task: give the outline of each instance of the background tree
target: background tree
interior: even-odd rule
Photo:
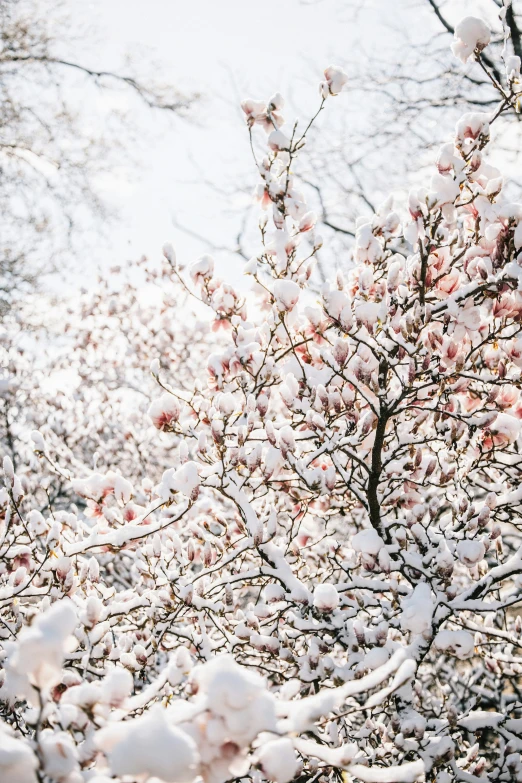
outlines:
[[[128,159],[139,118],[143,110],[160,110],[178,116],[185,116],[194,96],[184,96],[173,86],[139,76],[137,72],[149,70],[146,62],[129,64],[127,72],[114,72],[77,60],[73,43],[86,35],[95,39],[95,32],[86,27],[79,12],[77,21],[60,3],[32,0],[6,0],[0,4],[0,208],[2,212],[2,233],[0,251],[0,306],[5,310],[14,295],[30,289],[42,273],[55,269],[58,262],[64,263],[65,251],[86,241],[87,229],[99,233],[102,225],[101,216],[108,217],[107,206],[100,195],[99,175]],[[113,96],[103,109],[99,103],[96,116],[87,116],[82,104],[97,91]],[[127,106],[117,99],[123,91]]]
[[[156,394],[157,386],[150,374],[150,363],[159,356],[170,368],[179,389],[192,389],[195,357],[203,364],[204,353],[220,341],[212,337],[207,323],[193,313],[186,292],[172,277],[169,264],[157,265],[144,258],[123,268],[112,268],[87,290],[77,293],[72,299],[32,293],[3,318],[0,354],[0,448],[11,459],[28,490],[33,485],[35,464],[30,431],[39,429],[62,466],[49,498],[39,495],[43,507],[51,501],[55,510],[67,507],[71,501],[70,476],[89,472],[94,464],[97,470],[120,471],[132,481],[145,474],[156,483],[170,463],[174,446],[166,437],[159,437],[145,414]]]

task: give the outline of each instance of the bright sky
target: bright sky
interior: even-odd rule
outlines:
[[[411,19],[413,7],[421,36],[433,19],[416,0],[226,0],[90,0],[87,11],[101,42],[92,63],[121,70],[125,52],[145,52],[157,62],[157,76],[178,85],[184,91],[202,93],[202,100],[195,109],[193,123],[178,121],[168,123],[153,113],[146,119],[141,143],[139,180],[104,178],[105,191],[121,212],[109,244],[100,248],[98,259],[104,265],[145,254],[156,258],[165,239],[173,242],[181,259],[189,260],[205,250],[203,245],[172,226],[172,218],[198,233],[212,238],[217,244],[232,244],[237,221],[237,207],[246,202],[241,193],[227,193],[233,183],[240,187],[256,183],[245,125],[237,105],[243,97],[266,97],[280,90],[307,117],[318,105],[317,87],[323,67],[335,62],[349,68],[350,61],[366,53],[392,51],[396,40],[395,30],[403,19]],[[348,95],[343,95],[328,109],[335,113],[356,111]],[[452,0],[456,12],[469,8],[468,0]],[[88,50],[75,52],[78,62],[92,57]],[[201,183],[206,179],[227,191],[222,193]],[[78,12],[77,0],[68,0],[73,15]],[[153,131],[148,139],[147,128]]]
[[[155,114],[148,116],[154,145],[142,141],[140,181],[103,180],[110,198],[122,210],[109,248],[100,249],[100,261],[119,262],[130,256],[157,255],[164,241],[171,238],[181,256],[194,257],[205,247],[173,227],[171,217],[199,233],[213,238],[219,244],[230,244],[237,221],[236,208],[246,201],[241,194],[226,196],[201,184],[203,178],[228,188],[235,181],[241,186],[256,183],[244,121],[238,106],[243,97],[266,97],[279,90],[310,114],[318,104],[317,88],[323,68],[332,62],[345,62],[355,55],[364,29],[364,46],[384,48],[389,31],[386,22],[391,3],[387,0],[369,0],[358,14],[357,24],[352,23],[353,10],[347,0],[262,0],[106,0],[91,0],[89,15],[100,39],[96,64],[119,69],[125,52],[145,50],[157,63],[159,76],[188,92],[201,92],[202,100],[195,108],[193,124],[180,121],[167,122]],[[349,110],[348,100],[333,107],[337,112]],[[73,11],[76,0],[69,0]],[[227,220],[226,212],[235,213]]]

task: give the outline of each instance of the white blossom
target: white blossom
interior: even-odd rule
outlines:
[[[455,40],[452,46],[452,51],[464,64],[475,51],[482,51],[489,44],[491,36],[488,28],[484,21],[476,17],[469,16],[464,18],[456,25],[454,36]]]

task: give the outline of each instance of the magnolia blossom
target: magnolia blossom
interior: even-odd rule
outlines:
[[[324,71],[325,81],[321,86],[321,92],[324,98],[327,95],[336,95],[340,93],[349,79],[348,75],[344,71],[340,66],[331,65]]]
[[[212,257],[208,255],[204,255],[197,261],[192,264],[190,272],[194,282],[196,282],[212,276],[214,269],[214,262]]]
[[[489,43],[491,38],[490,32],[484,21],[476,17],[469,16],[464,18],[456,25],[454,35],[455,40],[451,47],[454,54],[464,63],[468,60],[475,51],[481,52]]]
[[[331,611],[337,607],[339,603],[339,595],[334,585],[322,584],[316,587],[314,591],[314,607],[320,611],[325,612]]]
[[[36,771],[38,767],[38,761],[33,751],[27,743],[22,740],[15,737],[12,728],[3,721],[0,721],[0,774],[3,780],[10,781],[13,783],[36,783],[37,779]]]
[[[438,633],[434,640],[434,645],[440,650],[451,654],[462,660],[472,656],[474,649],[474,640],[472,635],[465,631],[459,631],[443,630]]]
[[[76,627],[77,617],[74,606],[70,600],[65,599],[55,604],[35,620],[32,626],[24,629],[20,636],[14,652],[10,658],[10,667],[15,675],[27,675],[31,683],[41,688],[48,687],[56,682],[59,677],[64,657],[64,643],[71,635]],[[7,691],[10,685],[8,677],[6,684]]]
[[[294,281],[288,280],[277,280],[274,286],[274,296],[278,307],[282,310],[290,311],[294,308],[299,298],[300,292],[300,288]]]
[[[461,562],[466,565],[471,567],[480,561],[484,557],[485,551],[485,547],[482,541],[476,539],[474,540],[464,540],[459,542],[457,546],[457,554]]]
[[[457,123],[456,130],[456,140],[458,145],[462,146],[467,142],[473,142],[481,136],[487,137],[489,134],[489,116],[484,113],[475,112],[464,114]]]
[[[269,780],[275,783],[290,783],[294,778],[297,772],[298,766],[296,754],[290,739],[283,738],[268,742],[261,747],[257,754],[258,759],[264,776]]]
[[[181,405],[178,399],[173,394],[165,393],[160,397],[154,401],[149,405],[148,413],[155,427],[160,430],[167,431],[176,423],[179,418],[181,411]]]
[[[163,475],[161,483],[158,488],[158,492],[164,500],[169,500],[172,492],[179,492],[188,497],[194,500],[197,496],[200,480],[198,466],[193,461],[189,461],[176,470],[172,469],[167,470]]]
[[[414,634],[421,634],[429,631],[431,627],[433,611],[433,602],[430,588],[427,584],[422,582],[417,585],[409,598],[403,602],[403,612],[401,618],[401,627],[405,630],[410,631]]]

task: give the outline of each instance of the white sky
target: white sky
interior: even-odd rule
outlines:
[[[167,122],[156,114],[145,115],[141,142],[139,180],[110,177],[103,180],[107,196],[121,211],[110,240],[100,248],[98,259],[103,266],[144,254],[157,258],[164,240],[172,240],[181,259],[189,260],[205,250],[202,244],[173,228],[171,218],[221,244],[231,245],[237,220],[236,208],[246,199],[239,194],[227,196],[201,184],[204,177],[217,185],[237,182],[241,186],[256,181],[246,130],[238,104],[242,97],[267,97],[279,90],[308,116],[318,104],[317,88],[322,69],[331,63],[348,64],[363,48],[367,53],[393,51],[395,26],[413,17],[421,35],[433,18],[413,0],[92,0],[82,7],[99,35],[99,47],[75,51],[76,61],[122,70],[122,59],[128,50],[152,56],[157,64],[156,76],[203,96],[194,113],[196,123]],[[354,112],[347,94],[332,102],[329,113]],[[459,17],[469,6],[468,0],[453,0],[453,9]],[[74,17],[79,11],[78,0],[66,0]]]
[[[221,244],[231,244],[237,216],[227,220],[224,213],[244,203],[242,195],[226,198],[206,186],[195,184],[205,178],[218,184],[237,182],[241,185],[257,182],[238,101],[245,97],[270,97],[276,90],[293,97],[308,114],[318,105],[317,86],[324,66],[351,58],[364,28],[366,46],[385,46],[387,33],[386,16],[393,1],[379,0],[365,2],[356,26],[350,22],[352,12],[346,0],[323,0],[319,2],[288,0],[90,0],[89,15],[100,39],[95,53],[75,51],[76,59],[121,70],[124,53],[145,51],[158,65],[157,76],[178,85],[184,91],[202,93],[202,102],[194,108],[195,123],[170,121],[151,113],[144,125],[150,124],[152,144],[144,137],[140,158],[140,181],[125,181],[121,178],[103,178],[109,198],[122,210],[109,246],[100,249],[100,262],[120,263],[125,257],[158,254],[165,239],[172,239],[181,257],[191,257],[203,251],[204,246],[172,227],[171,217]],[[348,110],[338,100],[330,111]],[[77,0],[68,0],[73,13]]]

